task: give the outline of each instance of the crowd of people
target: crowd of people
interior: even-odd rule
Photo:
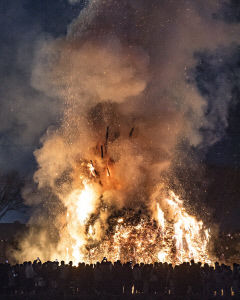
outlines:
[[[78,266],[73,266],[72,261],[67,264],[63,261],[46,262],[42,263],[39,258],[33,262],[25,262],[22,264],[11,265],[7,263],[0,264],[0,299],[5,299],[2,297],[9,297],[9,299],[31,299],[40,295],[50,299],[151,299],[210,299],[214,298],[227,299],[233,297],[240,300],[240,266],[236,263],[232,267],[215,262],[215,266],[203,265],[200,262],[196,263],[192,260],[190,263],[186,262],[175,266],[171,264],[158,262],[153,264],[133,264],[129,262],[123,264],[119,261],[111,263],[105,257],[101,263],[91,264],[79,263]]]

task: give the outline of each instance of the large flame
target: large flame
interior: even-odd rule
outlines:
[[[106,189],[101,181],[99,185],[94,181],[97,173],[92,162],[86,165],[89,169],[89,174],[87,178],[80,176],[79,178],[82,188],[73,190],[65,199],[64,203],[66,207],[65,224],[61,233],[61,238],[58,247],[59,259],[72,260],[75,265],[81,261],[92,263],[99,261],[105,256],[112,261],[117,261],[115,260],[151,263],[158,261],[167,262],[176,264],[193,259],[197,261],[208,262],[212,262],[208,253],[208,244],[210,236],[210,230],[206,228],[201,220],[199,221],[194,217],[188,214],[181,201],[171,190],[168,196],[155,203],[151,214],[147,214],[139,213],[133,210],[128,210],[120,216],[112,217],[110,224],[105,229],[103,223],[107,222],[107,216],[110,216],[109,208],[101,202],[101,193]],[[109,177],[110,172],[104,172],[105,176]],[[101,219],[105,212],[105,221]]]

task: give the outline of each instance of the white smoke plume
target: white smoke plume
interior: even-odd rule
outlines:
[[[215,134],[220,119],[225,127],[229,98],[222,99],[224,110],[213,109],[218,116],[211,114],[206,115],[208,104],[195,87],[187,81],[194,63],[193,52],[206,49],[214,50],[221,46],[227,46],[239,38],[239,26],[227,24],[212,18],[212,14],[219,9],[219,1],[185,1],[127,0],[119,1],[109,0],[107,1],[90,1],[68,28],[68,36],[40,42],[32,77],[32,83],[34,87],[49,96],[57,97],[64,105],[64,116],[58,129],[49,130],[42,139],[42,147],[34,152],[39,167],[33,177],[41,192],[48,188],[66,206],[66,199],[73,190],[83,188],[83,183],[78,181],[81,175],[87,173],[86,164],[91,161],[98,172],[106,172],[106,164],[114,175],[110,182],[100,182],[107,189],[96,187],[104,202],[111,206],[119,208],[124,206],[138,208],[143,204],[151,209],[157,189],[160,196],[165,190],[164,184],[159,188],[163,180],[163,176],[169,169],[174,160],[176,147],[183,139],[196,147],[207,147],[219,138]],[[55,227],[63,226],[61,217],[54,217]],[[103,225],[106,221],[106,213],[99,215]],[[208,138],[203,137],[200,128],[208,133]],[[35,204],[35,200],[27,198],[27,203]],[[45,201],[41,197],[37,197],[37,204]]]
[[[71,158],[74,162],[76,155],[87,155],[86,147],[91,148],[104,136],[106,128],[110,126],[110,134],[120,134],[120,139],[116,141],[120,150],[126,148],[125,139],[133,126],[137,132],[136,137],[142,145],[138,149],[141,154],[144,148],[150,148],[149,155],[142,155],[155,163],[161,162],[160,169],[168,166],[174,153],[174,148],[181,138],[187,138],[193,146],[201,145],[202,137],[199,131],[200,128],[208,129],[209,134],[215,130],[217,119],[221,119],[226,126],[227,106],[228,98],[223,99],[224,110],[215,110],[218,116],[212,115],[210,119],[205,116],[208,103],[198,92],[194,86],[187,83],[188,70],[193,66],[193,54],[196,50],[214,49],[238,39],[239,27],[235,25],[227,25],[220,21],[213,21],[212,14],[217,8],[218,1],[209,3],[186,1],[171,2],[167,1],[108,1],[103,3],[99,1],[90,1],[89,5],[82,11],[77,19],[70,25],[67,37],[44,42],[36,59],[36,67],[33,74],[33,85],[48,94],[58,96],[66,105],[62,128],[45,139],[44,147],[35,153],[40,167],[35,177],[41,185],[42,180],[50,182],[65,170]],[[211,135],[209,142],[215,142],[217,137]],[[64,151],[66,156],[55,159],[56,155],[63,155]],[[123,145],[118,141],[124,138]],[[114,142],[111,147],[117,148]],[[146,162],[150,168],[151,162]]]

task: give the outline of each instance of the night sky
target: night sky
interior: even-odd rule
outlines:
[[[0,4],[0,73],[1,77],[0,94],[0,167],[3,175],[16,170],[20,177],[29,180],[36,168],[36,164],[33,151],[40,146],[40,141],[42,136],[50,126],[55,126],[61,120],[61,108],[56,98],[45,94],[33,87],[31,80],[31,74],[36,52],[41,41],[54,39],[66,35],[68,26],[86,4],[84,0],[71,4],[66,0],[28,0],[12,1],[2,0]],[[215,51],[200,49],[194,53],[195,65],[189,73],[188,79],[191,84],[195,85],[202,96],[208,100],[209,106],[205,114],[215,114],[211,107],[216,105],[221,112],[221,100],[224,96],[229,99],[227,123],[223,124],[221,119],[215,129],[215,135],[220,138],[216,143],[207,149],[189,147],[188,151],[197,161],[197,166],[201,165],[201,169],[189,168],[183,163],[181,167],[189,174],[183,178],[180,170],[176,171],[179,175],[179,180],[188,195],[193,195],[193,190],[197,191],[196,195],[191,198],[193,203],[200,211],[202,206],[207,207],[217,222],[221,223],[221,229],[230,230],[240,229],[239,215],[240,211],[240,191],[239,187],[240,177],[240,44],[233,43],[225,48],[220,46]],[[240,22],[240,2],[236,0],[221,1],[221,8],[212,15],[213,22],[221,20],[227,24],[236,24]],[[14,220],[10,216],[3,218],[5,222]],[[199,175],[193,179],[192,174]]]

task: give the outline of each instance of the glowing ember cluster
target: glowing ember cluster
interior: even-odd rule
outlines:
[[[210,236],[210,230],[204,227],[203,222],[188,214],[183,205],[183,201],[178,198],[172,191],[168,192],[169,196],[155,202],[151,211],[139,212],[132,209],[119,210],[119,215],[111,216],[110,208],[101,201],[102,185],[94,181],[96,174],[93,163],[86,164],[89,169],[89,178],[79,177],[83,187],[72,191],[65,201],[65,205],[67,209],[65,221],[67,225],[63,228],[59,245],[58,253],[62,253],[60,259],[71,260],[76,264],[81,261],[92,263],[100,261],[105,257],[112,261],[117,260],[150,263],[158,261],[167,262],[175,264],[192,259],[204,262],[211,262],[208,252],[208,244]],[[104,176],[109,176],[108,173]]]

